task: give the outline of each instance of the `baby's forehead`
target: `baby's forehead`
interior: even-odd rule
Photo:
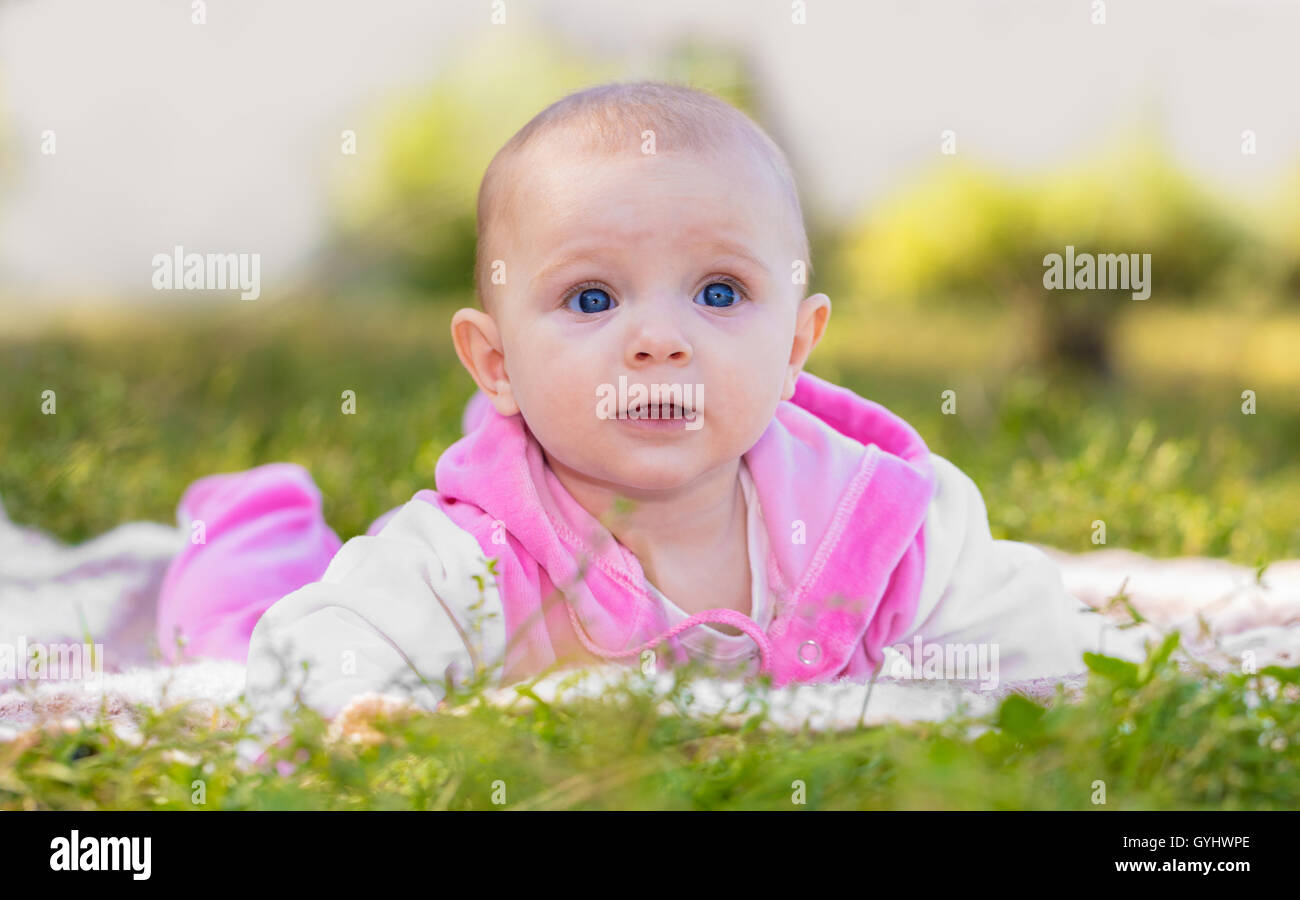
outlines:
[[[617,208],[626,211],[629,204],[672,205],[674,215],[680,215],[682,226],[712,218],[722,227],[735,226],[740,219],[752,221],[778,210],[790,200],[779,178],[748,148],[735,144],[708,151],[680,150],[653,154],[593,147],[552,139],[532,147],[513,162],[500,208],[502,224],[513,230],[526,225],[531,228],[553,230],[601,218],[600,214]]]
[[[533,174],[538,188],[520,191],[518,223],[511,230],[512,253],[530,261],[532,267],[556,265],[555,260],[577,253],[600,255],[609,252],[627,256],[634,247],[639,254],[661,252],[677,257],[723,253],[763,259],[765,269],[774,255],[784,253],[789,220],[778,208],[783,200],[778,186],[760,184],[760,173],[740,174],[734,164],[715,165],[707,161],[683,160],[684,165],[621,165],[615,160],[578,163],[566,171],[555,172],[555,181],[547,184],[545,176]],[[576,172],[583,184],[569,191],[567,184]]]

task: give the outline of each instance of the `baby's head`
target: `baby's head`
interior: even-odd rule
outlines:
[[[831,304],[824,294],[804,297],[810,255],[796,188],[782,151],[745,114],[710,94],[671,84],[643,83],[601,85],[566,97],[539,113],[498,152],[485,173],[478,197],[477,293],[483,309],[460,309],[452,320],[452,335],[461,361],[501,415],[520,413],[555,469],[629,493],[678,489],[747,453],[768,426],[780,401],[791,397],[802,365],[824,331]],[[637,403],[636,387],[680,385],[684,419],[648,425],[620,416]]]

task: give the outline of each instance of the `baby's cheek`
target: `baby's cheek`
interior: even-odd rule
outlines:
[[[750,379],[734,379],[715,386],[706,387],[702,406],[705,428],[710,429],[717,440],[737,446],[739,453],[747,450],[770,422],[775,408],[772,391],[767,386]]]
[[[552,382],[535,386],[532,406],[537,410],[537,422],[529,421],[530,426],[540,439],[544,433],[553,443],[569,445],[579,449],[599,437],[597,409],[598,399],[594,388],[588,390],[584,383],[566,383],[564,379],[557,378]]]

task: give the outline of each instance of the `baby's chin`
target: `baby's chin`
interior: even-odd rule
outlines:
[[[669,492],[686,488],[703,473],[698,467],[675,466],[662,463],[656,466],[639,466],[620,472],[610,473],[604,480],[625,492],[642,492],[646,493]]]
[[[624,448],[615,456],[589,456],[585,453],[565,465],[572,473],[590,481],[624,492],[643,492],[648,493],[669,492],[686,488],[706,473],[728,461],[739,460],[739,455],[724,454],[722,459],[713,459],[714,454],[702,453],[699,447],[675,446],[649,446],[640,448]]]

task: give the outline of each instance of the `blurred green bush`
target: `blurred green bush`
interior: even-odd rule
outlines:
[[[1111,366],[1110,332],[1116,317],[1133,298],[1129,290],[1050,290],[1044,286],[1045,257],[1073,245],[1075,254],[1151,254],[1151,298],[1165,302],[1202,302],[1221,297],[1241,280],[1241,270],[1261,247],[1262,236],[1247,226],[1242,215],[1177,168],[1162,143],[1140,136],[1081,165],[1020,178],[1005,176],[991,168],[956,158],[930,170],[873,208],[849,228],[833,265],[847,288],[886,302],[1012,305],[1022,317],[1026,330],[1025,356],[1034,362],[1063,361],[1106,372]]]

